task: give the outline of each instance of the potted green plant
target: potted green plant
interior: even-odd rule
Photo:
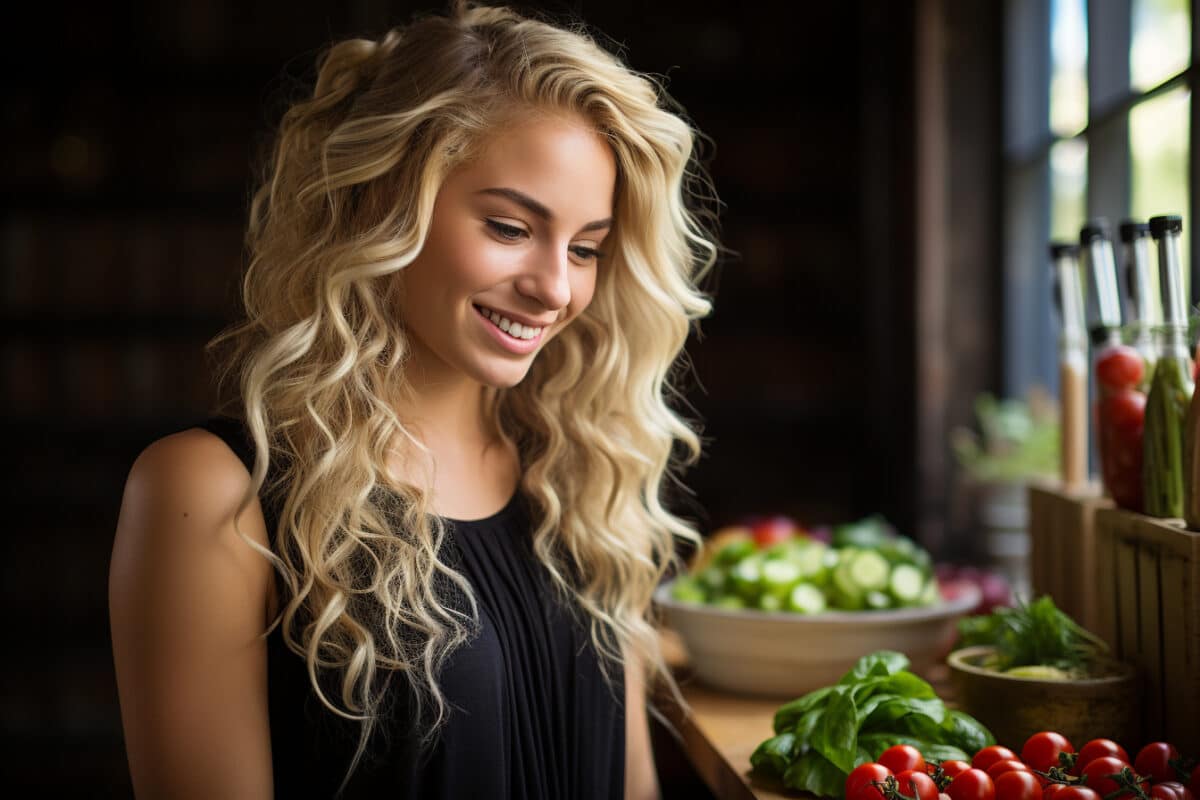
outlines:
[[[974,501],[974,519],[981,533],[986,554],[992,564],[1005,573],[1017,594],[1029,597],[1029,555],[1027,485],[1031,480],[1052,478],[1058,470],[1059,426],[1056,404],[1044,390],[1034,387],[1027,400],[998,398],[987,392],[976,397],[974,408],[978,429],[960,427],[951,431],[950,444]]]

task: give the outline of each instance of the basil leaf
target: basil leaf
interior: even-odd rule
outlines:
[[[935,720],[923,714],[910,712],[895,722],[895,729],[906,733],[931,743],[940,743],[945,739],[946,733],[940,724],[942,720]],[[929,702],[927,701],[911,701],[915,702]]]
[[[795,700],[790,701],[778,709],[774,717],[773,727],[776,733],[780,733],[792,727],[801,716],[823,703],[828,695],[833,691],[835,687],[824,687],[813,691]]]
[[[824,712],[818,709],[803,715],[790,731],[797,738],[798,752],[801,754],[811,748],[815,731],[824,716]]]
[[[890,731],[884,732],[862,733],[859,737],[859,745],[866,751],[871,754],[871,759],[876,760],[885,750],[894,745],[901,744],[908,744],[923,752],[923,748],[929,747],[930,743],[911,735]]]
[[[841,770],[815,750],[811,750],[793,763],[784,773],[783,780],[786,787],[807,791],[819,796],[830,797],[839,797],[843,794],[847,773]]]
[[[750,757],[750,763],[755,770],[776,778],[781,778],[793,760],[793,755],[796,745],[796,736],[790,732],[778,735],[761,743]]]
[[[851,670],[845,674],[839,682],[840,685],[854,684],[868,677],[893,675],[907,669],[910,663],[907,657],[898,652],[882,650],[866,655],[859,659]]]
[[[930,719],[935,726],[943,724],[947,710],[940,699],[921,699],[892,695],[880,703],[862,723],[863,728],[872,730],[896,728],[897,721],[910,715],[918,715]],[[934,741],[945,739],[944,735],[939,734]]]
[[[846,773],[853,769],[855,757],[857,753],[858,720],[856,708],[851,692],[840,691],[834,693],[814,733],[812,746],[834,765]]]
[[[961,760],[969,763],[970,757],[966,752],[954,746],[943,744],[931,744],[926,744],[926,749],[922,751],[922,755],[928,760],[940,761],[953,760]]]
[[[963,712],[956,710],[949,710],[942,726],[946,733],[942,738],[943,742],[956,746],[968,753],[975,753],[984,747],[995,744],[995,738],[988,729],[972,717]]]
[[[907,671],[902,671],[882,679],[877,689],[917,699],[936,699],[937,695],[930,684],[915,674]]]

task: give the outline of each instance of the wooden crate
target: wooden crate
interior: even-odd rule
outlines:
[[[1142,741],[1167,740],[1186,753],[1200,751],[1200,533],[1186,531],[1181,520],[1163,520],[1116,509],[1103,509],[1096,512],[1097,567],[1096,580],[1103,628],[1112,631],[1114,655],[1137,666],[1144,680]]]
[[[1097,490],[1068,492],[1050,484],[1030,484],[1029,491],[1030,576],[1034,597],[1049,594],[1057,606],[1087,629],[1096,632],[1112,645],[1111,632],[1104,631],[1100,611],[1096,576],[1095,514],[1098,509],[1112,508],[1112,500],[1099,496]]]

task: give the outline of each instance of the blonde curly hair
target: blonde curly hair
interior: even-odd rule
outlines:
[[[585,34],[521,16],[507,9],[456,3],[448,16],[424,16],[375,40],[355,39],[334,44],[322,58],[313,95],[292,106],[282,119],[263,183],[253,196],[247,238],[250,259],[242,287],[246,318],[210,343],[255,448],[254,467],[242,510],[260,495],[275,502],[279,518],[270,549],[256,548],[275,565],[282,582],[279,624],[289,649],[304,657],[315,693],[334,714],[362,722],[361,739],[346,778],[361,759],[377,719],[387,675],[403,674],[434,735],[448,712],[435,676],[446,656],[470,637],[477,614],[470,584],[440,556],[446,527],[430,510],[429,486],[392,484],[386,465],[394,447],[420,447],[394,407],[410,390],[405,371],[409,342],[393,301],[397,276],[422,250],[439,187],[450,172],[476,155],[496,127],[533,111],[569,112],[585,119],[612,147],[618,170],[614,227],[590,306],[539,353],[524,381],[509,389],[488,389],[486,407],[494,432],[517,446],[522,468],[521,489],[534,513],[533,549],[560,591],[587,623],[602,663],[620,664],[623,652],[637,653],[648,674],[673,686],[648,615],[652,593],[674,562],[677,542],[700,543],[695,529],[663,507],[664,488],[701,453],[698,431],[673,408],[681,398],[675,384],[690,326],[712,307],[696,283],[717,257],[711,184],[696,160],[697,135],[655,80],[632,71]],[[467,601],[456,608],[446,602],[447,587]],[[335,698],[321,686],[340,686]]]

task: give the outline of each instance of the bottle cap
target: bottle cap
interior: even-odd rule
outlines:
[[[1104,218],[1094,218],[1082,227],[1080,231],[1080,246],[1086,246],[1092,241],[1097,238],[1107,240],[1111,239],[1110,228],[1108,220]]]
[[[1146,222],[1133,219],[1125,219],[1120,223],[1119,230],[1120,238],[1123,243],[1129,243],[1138,238],[1150,235],[1150,227]]]
[[[1063,257],[1067,257],[1078,258],[1079,252],[1079,246],[1075,243],[1059,241],[1050,242],[1049,249],[1051,258],[1056,261]]]
[[[1149,228],[1153,237],[1157,240],[1167,233],[1182,233],[1182,218],[1178,215],[1163,215],[1150,218],[1149,223]]]

